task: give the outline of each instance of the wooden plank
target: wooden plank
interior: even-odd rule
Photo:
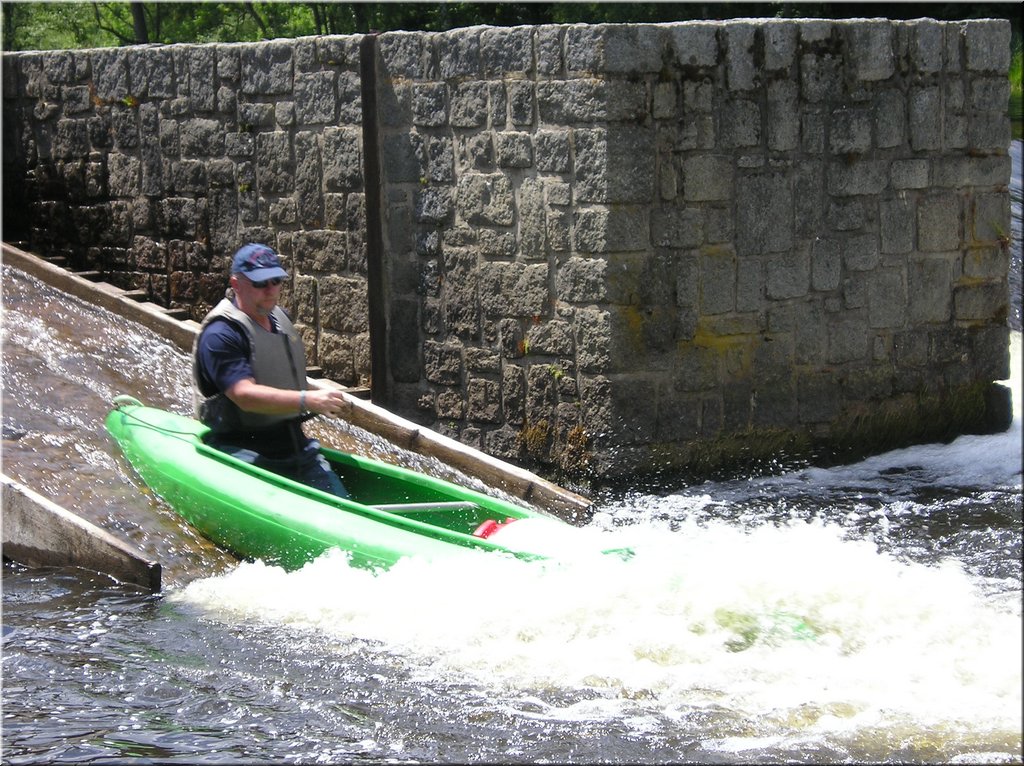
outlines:
[[[125,542],[0,473],[2,484],[2,541],[4,557],[31,567],[79,567],[107,574],[121,582],[141,586],[157,593],[161,587],[161,565],[147,559],[138,551]]]

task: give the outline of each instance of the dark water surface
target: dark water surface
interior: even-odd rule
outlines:
[[[127,392],[152,405],[188,411],[188,358],[154,335],[6,268],[3,272],[3,471],[134,544],[164,564],[165,593],[154,597],[79,570],[31,570],[5,563],[3,572],[2,759],[4,763],[284,763],[503,762],[507,763],[1022,762],[1021,668],[1020,142],[1014,142],[1012,347],[1015,418],[1010,432],[894,451],[853,465],[606,498],[584,534],[637,549],[632,562],[581,558],[555,570],[489,556],[475,572],[409,561],[379,576],[352,570],[331,554],[292,574],[258,564],[239,564],[198,537],[138,482],[101,426],[113,396]],[[323,422],[316,433],[324,442],[444,474],[444,468],[397,452],[357,429]],[[795,617],[811,628],[811,636],[794,630]]]

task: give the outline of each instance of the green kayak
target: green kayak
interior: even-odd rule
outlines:
[[[130,397],[120,395],[104,424],[144,482],[202,535],[240,558],[265,562],[295,570],[332,548],[346,550],[354,567],[386,568],[405,556],[446,557],[499,551],[523,559],[549,559],[549,554],[501,544],[502,532],[518,521],[530,519],[553,537],[580,532],[569,524],[539,510],[529,509],[412,470],[326,448],[321,450],[352,495],[350,499],[342,499],[240,461],[203,443],[207,428],[200,421],[147,406]],[[627,555],[624,550],[606,551]]]

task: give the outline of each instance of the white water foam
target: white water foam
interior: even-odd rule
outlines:
[[[834,732],[893,725],[942,726],[991,731],[1019,731],[1021,704],[1021,610],[989,603],[956,564],[933,567],[900,562],[862,541],[850,541],[836,525],[797,522],[745,531],[724,523],[687,526],[677,531],[634,528],[606,534],[609,545],[633,545],[635,558],[579,556],[566,566],[546,566],[483,553],[470,569],[465,558],[446,562],[405,560],[381,575],[350,569],[341,553],[328,554],[293,574],[261,564],[244,564],[226,575],[194,582],[172,597],[201,607],[228,622],[252,620],[321,632],[338,640],[366,639],[402,656],[425,677],[468,676],[483,684],[520,692],[588,690],[586,700],[549,715],[608,716],[644,709],[674,716],[702,708],[765,721],[785,731]]]

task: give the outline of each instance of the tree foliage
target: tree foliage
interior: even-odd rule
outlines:
[[[311,35],[362,33],[405,29],[437,31],[480,24],[500,26],[555,23],[651,22],[752,17],[804,17],[845,18],[864,17],[961,19],[991,17],[1012,19],[1015,39],[1020,40],[1019,2],[971,3],[898,3],[790,2],[553,2],[221,2],[1,2],[4,50],[36,50],[104,47],[142,43],[240,42]]]

